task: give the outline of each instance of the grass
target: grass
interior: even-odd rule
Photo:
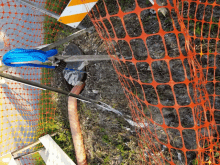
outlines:
[[[121,5],[120,3],[122,11],[125,11],[127,5],[128,6],[132,6],[133,4],[132,5],[133,1],[131,0],[122,0],[120,1]]]
[[[198,165],[198,161],[199,160],[195,159],[192,161],[192,165]]]
[[[71,134],[70,129],[63,129],[64,127],[68,127],[69,123],[65,121],[55,118],[55,111],[57,107],[57,102],[55,101],[58,96],[57,93],[46,90],[42,90],[40,97],[39,105],[39,109],[40,119],[38,123],[37,135],[35,136],[38,138],[46,134],[50,134],[54,132],[58,132],[58,135],[54,136],[53,138],[55,141],[72,160],[76,163],[76,159],[74,153],[74,147],[72,142],[72,138]],[[71,30],[64,30],[65,25],[59,22],[54,18],[47,16],[45,16],[43,28],[44,28],[44,44],[53,43],[59,39],[59,31],[62,35],[67,36],[71,34]],[[57,14],[61,14],[61,13],[66,6],[70,0],[47,0],[45,5],[45,9],[49,10]],[[42,77],[41,84],[50,86],[51,79],[54,75],[53,74],[53,70],[45,68],[42,68]],[[35,159],[35,165],[44,164],[39,154],[38,153],[31,156]],[[63,45],[57,46],[58,52],[63,51],[64,47]],[[37,150],[43,147],[42,145],[38,145],[35,149]]]
[[[202,26],[201,22],[198,21],[196,24],[196,28],[195,31],[196,35],[200,36],[201,34],[201,24]]]
[[[33,156],[32,157],[35,161],[35,165],[45,165],[45,163],[39,153],[35,153],[31,155]]]
[[[150,2],[149,0],[146,0],[146,3],[147,5],[151,3]]]
[[[44,35],[45,41],[44,39],[44,44],[48,44],[54,42],[58,32],[63,29],[63,25],[54,18],[47,16],[45,16],[44,27],[45,37]],[[52,4],[49,0],[46,1],[45,9],[46,9],[55,13],[60,14],[63,10],[69,1],[67,0],[53,0]]]
[[[50,134],[54,132],[58,132],[58,135],[52,137],[54,140],[73,161],[76,162],[76,159],[74,153],[74,147],[72,142],[72,138],[71,134],[70,129],[62,129],[70,124],[62,120],[58,120],[56,117],[55,110],[57,106],[57,102],[55,101],[58,96],[58,94],[57,93],[46,90],[45,91],[43,90],[40,97],[39,105],[39,109],[40,119],[38,123],[37,136],[36,134],[37,138],[38,138],[46,134]],[[51,77],[53,77],[53,70],[45,68],[42,68],[42,78],[41,83],[45,85],[49,85],[50,83]],[[41,165],[43,160],[42,160],[38,154],[35,154],[31,156],[35,159],[35,164],[37,165]],[[44,147],[40,144],[35,148],[38,149]]]
[[[45,32],[44,39],[44,44],[47,44],[55,42],[58,38],[59,37],[58,34],[59,32],[66,35],[67,36],[71,34],[72,34],[71,30],[67,28],[64,31],[64,27],[68,27],[68,26],[63,24],[59,22],[54,18],[47,16],[45,16],[44,25],[44,34]],[[46,9],[60,15],[65,8],[66,6],[69,2],[69,0],[48,0],[46,2],[45,9]],[[63,48],[62,46],[61,44],[61,48]],[[52,3],[50,2],[52,1]]]
[[[102,164],[106,165],[113,164],[119,164],[113,161],[117,160],[115,159],[121,160],[121,164],[134,164],[134,165],[143,163],[139,155],[141,151],[137,144],[137,141],[132,138],[136,138],[129,133],[125,128],[125,124],[123,120],[111,114],[107,114],[105,115],[93,110],[93,111],[83,103],[80,104],[78,109],[80,113],[80,119],[83,124],[81,125],[83,134],[84,138],[85,146],[86,150],[92,154],[88,154],[88,164],[92,165],[97,164]],[[87,116],[88,112],[86,111],[92,111],[90,118]],[[102,123],[100,122],[100,118],[103,118],[105,121]],[[97,161],[98,158],[98,163]]]

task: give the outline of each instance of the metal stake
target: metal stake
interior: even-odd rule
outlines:
[[[38,83],[27,80],[14,76],[10,75],[0,72],[0,77],[4,77],[4,78],[12,80],[23,83],[29,85],[40,88],[56,92],[62,94],[69,96],[75,97],[75,98],[84,102],[90,103],[98,105],[102,105],[101,104],[100,102],[95,100],[89,99],[83,96],[72,94],[74,93],[70,93],[66,91],[61,90],[53,87],[51,87]]]
[[[41,143],[40,140],[37,140],[37,141],[30,144],[22,148],[15,151],[11,152],[12,156],[16,159],[15,155],[19,153],[24,151],[25,150],[35,146],[40,143]],[[57,132],[54,133],[49,136],[53,136],[57,135]]]
[[[70,62],[85,61],[99,61],[106,60],[110,60],[112,59],[108,56],[110,55],[72,55],[74,56],[68,55],[62,55],[64,56],[58,55],[60,56],[55,56],[47,58],[50,60],[54,60],[52,59],[57,58],[59,60],[64,60],[66,62]]]
[[[16,0],[19,2],[22,4],[23,4],[30,7],[31,8],[33,8],[38,11],[52,17],[56,19],[59,19],[59,15],[45,9],[41,7],[37,6],[33,3],[25,0]]]
[[[39,50],[46,51],[47,51],[56,47],[57,46],[58,46],[72,40],[77,37],[87,32],[95,30],[94,29],[94,27],[91,27],[87,29],[83,29],[76,32],[61,40],[57,41],[42,48]]]
[[[68,63],[72,62],[85,61],[99,61],[106,60],[110,60],[112,59],[108,56],[110,55],[65,55],[61,56],[63,55],[59,55],[57,56],[49,57],[48,60],[51,61],[55,61],[55,57],[58,60],[62,60]],[[25,62],[14,62],[11,64],[19,64],[30,63],[41,64],[41,62],[37,61],[29,61]]]

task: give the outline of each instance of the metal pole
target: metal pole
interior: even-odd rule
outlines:
[[[56,19],[59,19],[59,15],[47,10],[43,8],[38,6],[38,7],[34,4],[28,1],[24,0],[16,0],[19,2],[25,5],[31,7],[29,8],[33,8],[38,11],[45,14],[50,16]]]
[[[71,62],[86,61],[99,61],[106,60],[110,60],[112,59],[108,56],[110,55],[65,55],[61,56],[63,55],[59,55],[57,56],[49,57],[48,60],[50,61],[54,61],[56,57],[57,60],[64,60],[66,62]],[[42,62],[36,61],[28,61],[26,62],[14,62],[11,64],[17,64],[32,63],[38,64]],[[1,71],[1,67],[0,69]]]
[[[87,29],[83,29],[76,32],[63,39],[59,41],[53,42],[55,43],[50,44],[45,47],[44,47],[39,50],[46,51],[50,50],[54,48],[55,48],[55,47],[65,43],[72,40],[77,37],[87,32],[93,31],[94,29],[94,27],[91,27]]]
[[[94,101],[96,100],[89,99],[85,97],[71,93],[55,88],[51,87],[41,84],[27,80],[17,77],[3,73],[0,72],[0,77],[4,77],[4,78],[17,81],[25,84],[30,85],[41,88],[56,92],[62,94],[69,96],[71,96],[77,98],[77,99],[85,102],[92,103],[97,105],[101,105],[102,104],[98,101]]]
[[[12,152],[11,153],[14,158],[17,158],[15,157],[14,156],[19,153],[24,151],[25,150],[35,146],[40,143],[41,143],[39,139],[37,141],[30,144],[22,148]],[[58,134],[57,132],[54,133],[49,136],[54,136]]]
[[[27,153],[29,154],[20,155],[22,156],[16,156],[12,158],[17,159],[18,159],[24,156],[28,156],[36,153],[44,149],[39,149],[39,150],[31,152]]]
[[[59,60],[64,60],[65,62],[69,62],[84,61],[98,61],[107,60],[111,60],[110,56],[108,55],[71,55],[73,56],[69,55],[62,55],[64,56],[58,55],[60,56],[55,56],[47,58],[50,60],[54,60],[52,59],[55,58]]]

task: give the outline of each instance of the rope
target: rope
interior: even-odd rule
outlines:
[[[52,68],[55,69],[55,66],[51,66],[38,64],[31,63],[17,64],[11,64],[14,62],[24,62],[33,61],[38,60],[36,61],[44,62],[48,60],[47,58],[55,55],[58,53],[56,49],[53,49],[45,52],[41,50],[29,49],[25,49],[17,48],[19,49],[15,49],[11,50],[4,55],[3,58],[2,62],[6,65],[8,66],[15,67],[29,66],[38,67]]]
[[[13,64],[11,63],[18,62],[22,62],[37,61],[35,60],[42,62],[42,63],[47,61],[49,56],[50,57],[55,55],[59,52],[55,49],[52,49],[48,51],[37,50],[33,49],[27,49],[18,48],[11,50],[4,55],[3,58],[2,63],[3,61],[4,65],[14,67],[30,66],[33,67],[42,67],[46,68],[55,69],[55,66],[44,65],[31,63],[17,64]],[[73,69],[65,68],[65,70],[77,71],[85,73],[84,71],[75,70]]]

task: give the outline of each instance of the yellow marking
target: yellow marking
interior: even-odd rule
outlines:
[[[78,14],[67,16],[66,16],[59,18],[58,22],[59,21],[63,23],[66,24],[77,22],[81,22],[83,18],[88,14],[86,13],[80,13],[82,14]]]
[[[93,2],[97,2],[97,0],[72,0],[68,5],[68,7],[71,6],[79,5]]]

